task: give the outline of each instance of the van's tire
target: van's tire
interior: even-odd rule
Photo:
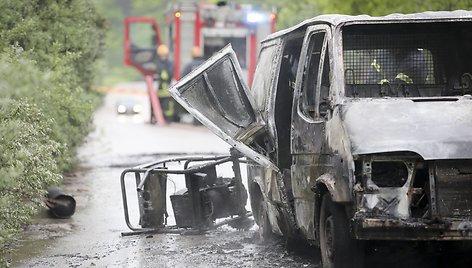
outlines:
[[[323,195],[321,205],[319,226],[321,258],[324,268],[355,268],[364,266],[364,249],[362,241],[355,240],[350,236],[348,220],[343,206],[333,202],[329,194],[329,193]]]
[[[270,224],[269,217],[268,219],[267,205],[262,199],[259,205],[258,213],[259,215],[258,223],[259,229],[259,237],[262,242],[268,241],[268,240],[272,239],[274,235],[272,231],[272,228]]]

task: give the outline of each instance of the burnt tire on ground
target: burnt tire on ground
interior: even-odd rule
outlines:
[[[242,217],[242,218],[231,221],[228,225],[233,228],[238,230],[242,230],[247,231],[254,225],[254,221],[251,219],[247,217]]]
[[[333,202],[329,194],[325,194],[322,198],[322,201],[320,215],[319,231],[320,235],[320,248],[323,267],[328,268],[357,268],[364,267],[364,248],[362,242],[352,239],[350,235],[348,221],[343,206]]]

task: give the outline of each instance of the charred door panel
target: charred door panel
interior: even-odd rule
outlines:
[[[217,125],[220,129],[234,138],[238,138],[240,134],[256,122],[256,115],[247,96],[245,95],[241,81],[239,81],[230,56],[229,55],[222,58],[212,66],[206,70],[199,76],[195,77],[193,81],[187,86],[179,88],[179,92],[181,97],[191,102],[193,107],[209,120]]]
[[[229,45],[218,53],[172,87],[169,91],[173,97],[190,113],[218,136],[245,155],[261,165],[278,171],[277,167],[268,157],[272,148],[273,143],[267,133],[266,125],[251,96],[248,87],[242,78],[242,72],[235,53]]]
[[[314,155],[293,155],[294,164],[292,167],[292,178],[297,178],[292,180],[292,186],[294,197],[294,205],[297,224],[298,226],[306,237],[311,240],[315,240],[315,225],[314,221],[315,201],[315,195],[311,190],[320,174],[319,161],[319,157]]]
[[[435,170],[436,176],[436,191],[439,214],[441,217],[462,218],[468,218],[472,217],[472,160],[452,160],[450,161],[437,161]]]
[[[313,187],[317,178],[322,175],[323,165],[320,161],[323,153],[323,146],[325,139],[325,130],[327,111],[330,67],[329,60],[328,40],[330,36],[330,28],[326,25],[318,25],[309,28],[305,37],[301,58],[306,60],[301,61],[298,68],[294,102],[292,114],[291,150],[292,156],[292,185],[297,224],[305,237],[309,239],[315,239],[314,211],[315,209]]]

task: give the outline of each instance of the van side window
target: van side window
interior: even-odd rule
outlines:
[[[328,95],[330,82],[329,79],[329,65],[328,50],[326,45],[325,32],[317,32],[312,35],[310,39],[307,57],[308,57],[303,74],[300,109],[304,115],[313,119],[323,117],[326,115],[328,107]]]

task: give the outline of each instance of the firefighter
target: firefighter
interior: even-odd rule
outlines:
[[[198,47],[193,47],[192,50],[191,55],[192,53],[192,61],[185,66],[181,74],[181,77],[183,77],[189,73],[194,70],[205,61],[201,49]]]
[[[157,82],[157,94],[159,98],[160,103],[163,114],[166,121],[175,121],[175,114],[174,109],[175,103],[168,91],[168,89],[172,81],[174,74],[174,67],[173,63],[169,60],[169,50],[167,46],[162,44],[158,46],[157,50],[156,71],[155,79]],[[156,119],[151,107],[151,124],[156,124]]]

